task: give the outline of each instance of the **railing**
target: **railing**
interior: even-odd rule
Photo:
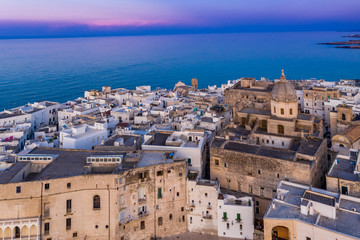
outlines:
[[[195,207],[195,203],[191,203],[190,207]]]
[[[140,218],[148,216],[149,214],[146,210],[145,212],[141,212],[138,214],[138,218]]]
[[[138,199],[138,202],[145,202],[146,201],[146,197],[142,197]]]
[[[223,222],[227,222],[228,220],[227,216],[226,218],[224,217],[222,218]]]
[[[240,223],[241,222],[241,218],[236,218],[236,220],[235,218],[236,222]]]
[[[48,210],[49,211],[44,211],[44,218],[49,218],[50,216],[50,211]]]
[[[130,215],[126,218],[125,219],[121,219],[119,220],[120,224],[124,224],[129,223],[136,220],[140,219],[149,215],[150,214],[146,211],[147,212],[141,212],[135,217],[130,216]]]
[[[212,207],[211,205],[207,205],[207,209],[210,209],[211,211]]]
[[[212,219],[212,215],[210,214],[204,214],[202,217],[206,219]]]

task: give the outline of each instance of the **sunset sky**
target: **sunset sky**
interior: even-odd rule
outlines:
[[[0,37],[22,36],[95,35],[108,35],[145,34],[209,32],[272,31],[335,30],[347,31],[352,30],[360,30],[360,0],[303,0],[299,1],[283,0],[197,0],[77,0],[0,0]]]

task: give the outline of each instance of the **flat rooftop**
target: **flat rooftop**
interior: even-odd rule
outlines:
[[[30,151],[28,154],[35,155],[56,155],[58,156],[51,161],[38,173],[31,173],[22,181],[32,181],[52,179],[69,177],[81,175],[103,173],[111,174],[114,173],[118,173],[129,169],[173,162],[174,153],[169,151],[145,151],[129,152],[119,151],[85,150],[63,149],[46,148],[38,147]],[[122,162],[120,164],[114,163],[107,172],[98,172],[97,167],[90,171],[88,167],[92,164],[86,162],[87,158],[97,156],[108,157],[116,156],[123,156]],[[15,175],[29,164],[39,164],[34,161],[18,161],[11,167],[6,170],[0,172],[0,184],[5,184],[12,180]],[[111,166],[112,162],[108,164]]]
[[[284,194],[285,192],[285,196],[281,201],[276,195],[271,203],[275,204],[270,206],[264,218],[269,219],[283,219],[296,220],[304,222],[342,234],[348,235],[353,237],[360,238],[360,230],[359,226],[360,222],[360,217],[358,209],[360,206],[360,199],[352,197],[339,195],[340,194],[320,189],[313,188],[303,185],[281,181],[276,192]],[[306,206],[309,201],[313,201],[333,209],[336,213],[336,217],[334,218],[327,217],[314,209],[315,210],[313,215],[306,215],[301,213],[301,205]],[[331,211],[325,208],[321,208],[321,211]]]
[[[254,114],[258,115],[262,115],[269,116],[271,115],[271,111],[269,110],[264,109],[250,108],[244,108],[240,110],[240,113]]]
[[[338,178],[350,181],[360,181],[360,179],[359,175],[354,173],[355,168],[356,166],[356,162],[354,161],[349,160],[340,158],[337,158],[334,163],[334,164],[328,173],[328,175],[329,177]]]

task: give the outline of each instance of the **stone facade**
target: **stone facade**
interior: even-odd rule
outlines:
[[[321,142],[314,155],[310,157],[303,154],[297,153],[289,159],[285,159],[281,156],[291,152],[288,150],[279,150],[274,156],[268,148],[259,149],[251,150],[240,150],[225,149],[228,143],[232,144],[231,141],[225,142],[219,147],[212,145],[210,149],[210,175],[212,180],[218,180],[221,187],[245,193],[254,196],[255,200],[255,217],[261,219],[265,213],[278,184],[282,180],[318,186],[324,186],[325,180],[324,175],[329,167],[329,163],[326,159],[326,141],[316,140]],[[254,145],[240,144],[238,145],[245,149],[254,147]],[[261,156],[257,152],[264,152]],[[268,157],[266,153],[268,149],[269,151]]]
[[[1,214],[0,222],[4,220],[6,224],[12,219],[23,219],[27,221],[39,219],[31,229],[31,236],[37,240],[41,235],[41,239],[147,239],[154,236],[163,237],[186,232],[187,227],[186,218],[186,162],[183,160],[174,162],[142,167],[126,170],[116,174],[89,174],[77,176],[36,181],[18,182],[0,184],[0,210]],[[5,237],[16,236],[9,233],[10,225],[2,225],[0,229],[0,237],[5,232]],[[24,231],[23,236],[29,235],[29,230],[22,225],[20,231]]]

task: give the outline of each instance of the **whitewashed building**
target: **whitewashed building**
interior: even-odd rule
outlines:
[[[360,239],[360,232],[359,228],[360,220],[360,199],[353,197],[321,189],[314,188],[310,186],[281,181],[278,186],[277,191],[270,205],[264,218],[264,240],[280,239],[329,240],[329,239],[340,240]]]
[[[144,136],[144,142],[142,145],[142,150],[163,150],[176,151],[179,158],[183,158],[187,159],[188,165],[188,169],[192,171],[197,171],[202,175],[204,168],[205,163],[204,148],[206,141],[206,133],[202,130],[190,130],[186,131],[173,131],[154,131],[149,133]]]
[[[60,148],[83,149],[92,149],[92,146],[99,145],[107,139],[109,134],[107,127],[107,121],[98,121],[93,125],[84,124],[72,127],[68,129],[63,129],[60,133]]]
[[[220,191],[220,187],[218,182],[199,178],[193,179],[188,178],[187,187],[187,200],[188,222],[188,232],[195,232],[205,234],[217,235],[218,223],[218,219],[217,215],[218,205],[217,203],[218,195]]]
[[[226,237],[246,239],[253,239],[254,233],[254,207],[253,202],[251,197],[237,197],[231,194],[224,194],[219,194],[218,201],[218,236],[222,237]]]

